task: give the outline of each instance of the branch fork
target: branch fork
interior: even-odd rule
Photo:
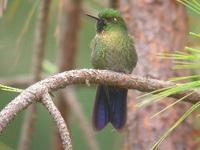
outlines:
[[[85,84],[88,82],[91,84],[104,84],[121,87],[122,88],[136,89],[143,92],[149,92],[163,88],[171,87],[177,85],[171,82],[141,77],[135,76],[131,74],[129,75],[106,70],[84,69],[74,70],[68,71],[54,75],[50,77],[40,81],[34,84],[26,89],[19,95],[9,103],[6,107],[1,110],[0,115],[0,134],[6,128],[9,122],[20,112],[27,108],[31,104],[37,101],[42,102],[47,109],[50,113],[56,123],[63,141],[63,148],[71,150],[71,142],[68,131],[67,126],[64,121],[58,110],[54,104],[49,94],[50,93],[59,89],[64,88],[68,85],[75,84]],[[200,93],[197,91],[190,91],[186,91],[172,95],[170,96],[178,99],[185,96],[192,92],[194,93],[183,100],[192,103],[197,103],[200,99]]]

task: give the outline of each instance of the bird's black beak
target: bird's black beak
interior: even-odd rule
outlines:
[[[96,20],[97,21],[101,20],[97,17],[93,16],[89,14],[84,13],[86,14],[85,15],[91,18]]]

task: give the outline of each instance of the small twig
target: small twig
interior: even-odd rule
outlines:
[[[92,128],[91,124],[89,124],[84,114],[84,110],[83,112],[82,107],[80,104],[77,100],[74,90],[75,89],[69,88],[65,89],[67,90],[62,91],[62,96],[63,94],[65,98],[64,99],[67,104],[71,109],[75,115],[75,116],[78,120],[80,127],[84,133],[84,135],[86,139],[91,150],[99,150],[99,147],[97,141],[95,140],[95,136],[93,131]]]
[[[26,87],[32,84],[33,82],[32,83],[33,79],[32,76],[26,75],[28,76],[23,75],[25,76],[17,76],[13,78],[1,78],[0,80],[0,84],[7,85],[7,86],[22,87]]]
[[[77,47],[79,30],[80,28],[80,21],[81,5],[81,1],[83,0],[66,0],[64,1],[60,1],[59,15],[58,18],[59,18],[57,27],[58,47],[59,47],[58,54],[58,64],[59,70],[60,72],[73,69],[75,62]]]
[[[165,81],[153,79],[141,77],[119,73],[114,72],[106,70],[84,69],[79,70],[74,70],[68,71],[52,76],[34,84],[25,90],[18,96],[13,100],[4,108],[0,111],[0,132],[2,133],[7,126],[10,121],[20,112],[37,100],[41,99],[41,98],[45,91],[52,92],[62,88],[64,88],[68,85],[73,84],[86,84],[86,82],[92,84],[103,84],[121,87],[123,88],[136,89],[143,92],[149,92],[168,87],[175,86],[176,84],[172,82]],[[192,92],[194,92],[193,94],[187,97],[184,101],[189,102],[195,104],[200,100],[200,91],[189,90],[184,92],[179,93],[169,96],[171,97],[179,99]]]
[[[50,114],[53,118],[57,126],[62,140],[63,148],[66,150],[72,150],[72,146],[71,141],[69,134],[69,132],[66,124],[65,123],[65,122],[58,109],[57,109],[50,96],[47,91],[47,93],[44,93],[42,100],[43,105],[46,107]]]
[[[45,46],[47,33],[48,25],[48,18],[51,1],[52,0],[41,0],[39,16],[38,17],[38,24],[36,28],[35,46],[34,48],[33,57],[33,63],[32,72],[34,76],[34,81],[37,81],[41,79],[42,73],[42,63],[44,59]]]

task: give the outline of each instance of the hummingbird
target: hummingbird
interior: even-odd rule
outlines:
[[[96,20],[96,36],[92,39],[91,44],[92,53],[91,54],[91,61],[94,68],[102,70],[103,69],[128,74],[130,74],[137,63],[137,55],[132,37],[128,33],[127,26],[119,11],[110,8],[101,10],[97,17],[87,14],[86,15]],[[126,120],[127,112],[127,89],[118,87],[99,84],[97,87],[97,89],[93,111],[93,118],[92,120],[94,129],[98,131],[102,129],[110,122],[114,128],[118,130],[122,129],[125,124]]]

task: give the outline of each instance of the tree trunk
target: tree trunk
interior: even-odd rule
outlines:
[[[187,29],[187,20],[185,10],[181,5],[174,0],[120,0],[120,7],[127,22],[131,34],[134,35],[136,49],[139,57],[138,63],[134,73],[143,76],[150,76],[154,78],[165,79],[187,74],[184,72],[172,71],[172,62],[168,60],[163,60],[158,57],[158,54],[162,52],[178,50],[182,50],[185,45]],[[170,99],[166,99],[159,103],[153,104],[147,107],[138,109],[135,108],[135,95],[132,91],[128,93],[130,98],[128,106],[129,110],[128,115],[127,128],[125,129],[127,134],[125,141],[124,149],[131,150],[129,149],[140,150],[149,150],[150,148],[158,139],[180,116],[188,108],[185,103],[178,104],[173,108],[153,119],[149,118],[154,114],[173,101]],[[195,149],[195,144],[192,140],[192,122],[191,119],[186,121],[179,127],[161,144],[160,149],[163,150],[176,150]]]

